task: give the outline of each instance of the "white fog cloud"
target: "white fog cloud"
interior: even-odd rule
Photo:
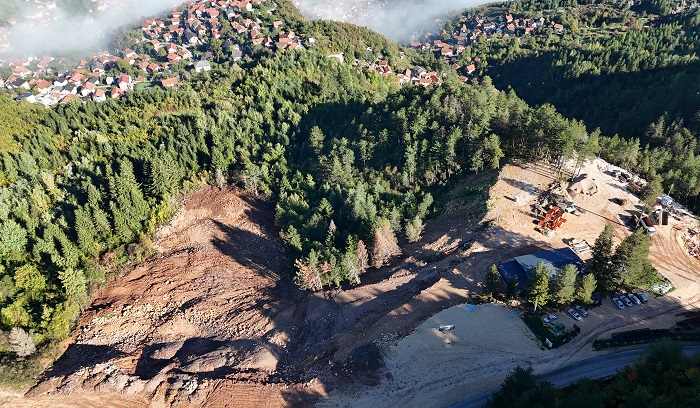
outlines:
[[[147,17],[159,15],[182,3],[182,0],[93,0],[90,13],[79,16],[71,15],[48,1],[49,7],[25,2],[16,2],[21,8],[14,18],[16,23],[9,27],[10,31],[6,38],[8,54],[15,56],[60,55],[75,52],[97,51],[105,48],[115,29],[132,22],[139,22]]]
[[[436,20],[449,12],[488,3],[483,0],[294,0],[295,5],[309,18],[320,18],[347,22],[367,27],[384,35],[393,40],[403,42],[407,41],[413,33],[420,32],[432,28]]]

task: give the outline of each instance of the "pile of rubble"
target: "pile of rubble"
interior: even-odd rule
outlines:
[[[683,239],[688,253],[697,258],[700,258],[700,229],[695,228],[693,229],[687,229],[683,235]]]

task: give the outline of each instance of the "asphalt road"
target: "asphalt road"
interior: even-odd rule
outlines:
[[[618,352],[577,362],[544,374],[537,375],[538,380],[551,382],[557,388],[564,387],[586,377],[592,379],[604,378],[613,375],[619,370],[632,363],[638,359],[647,349],[638,349]],[[447,407],[448,408],[480,408],[484,406],[491,395],[499,389],[497,388],[488,391]],[[686,346],[683,350],[686,355],[691,355],[700,352],[700,346]]]

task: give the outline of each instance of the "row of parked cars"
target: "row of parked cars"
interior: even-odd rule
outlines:
[[[639,305],[648,301],[648,298],[642,293],[618,293],[611,299],[619,309],[623,309],[626,307],[631,307],[635,305]]]
[[[570,308],[566,311],[570,316],[576,320],[580,320],[584,317],[588,317],[588,311],[579,305],[574,308]],[[552,323],[558,317],[554,314],[549,314],[542,319],[546,323]]]

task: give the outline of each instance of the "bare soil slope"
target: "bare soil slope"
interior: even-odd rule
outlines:
[[[397,262],[397,266],[368,273],[362,286],[313,294],[300,291],[294,286],[274,224],[272,206],[237,191],[209,188],[189,196],[173,221],[156,234],[157,254],[95,295],[91,308],[83,314],[63,356],[43,374],[38,385],[28,392],[26,404],[55,394],[65,401],[93,392],[112,392],[151,404],[253,407],[308,405],[334,387],[358,380],[366,384],[377,384],[383,368],[382,345],[400,339],[437,311],[466,300],[470,289],[476,289],[475,281],[454,273],[444,256],[475,234],[472,221],[455,220],[446,234],[437,229],[427,234],[433,238],[428,245],[408,248],[410,254]],[[469,262],[482,263],[478,255]],[[423,259],[439,259],[430,264]]]
[[[101,391],[115,391],[167,403],[202,403],[209,391],[213,379],[234,378],[243,381],[264,381],[274,373],[287,341],[275,327],[286,322],[295,309],[281,310],[275,300],[298,297],[289,281],[282,248],[272,224],[271,208],[242,196],[233,190],[206,189],[187,198],[182,209],[169,226],[159,231],[157,238],[158,254],[110,284],[94,297],[91,308],[83,314],[70,346],[64,354],[44,376],[42,383],[29,392],[29,396],[50,392],[68,393],[77,388]]]

